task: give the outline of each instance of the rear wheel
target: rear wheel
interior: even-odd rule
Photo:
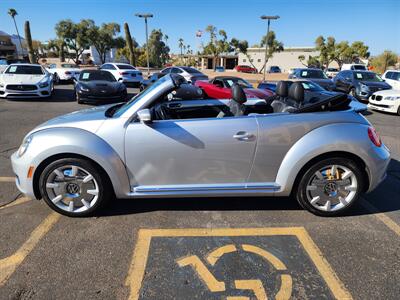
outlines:
[[[46,203],[54,210],[64,215],[75,217],[88,216],[101,207],[111,196],[111,189],[106,187],[108,181],[93,163],[86,160],[73,158],[66,158],[57,160],[49,164],[43,171],[39,180],[39,188],[42,196]]]
[[[314,214],[322,216],[332,216],[340,214],[349,209],[356,201],[363,190],[364,182],[363,173],[355,162],[346,158],[330,158],[316,163],[306,170],[299,183],[297,190],[296,197],[301,206]]]

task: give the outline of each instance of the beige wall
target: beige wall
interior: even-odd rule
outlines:
[[[298,58],[300,55],[304,55],[307,61],[309,56],[318,56],[320,52],[311,47],[288,47],[283,51],[278,53],[274,53],[273,57],[268,60],[267,67],[267,71],[269,66],[279,66],[283,72],[288,72],[292,68],[298,68],[305,66],[300,62]],[[260,71],[263,66],[265,55],[265,48],[248,48],[248,54],[253,61],[254,66]],[[240,52],[239,57],[239,65],[251,65],[248,57]],[[333,63],[331,67],[334,67]]]

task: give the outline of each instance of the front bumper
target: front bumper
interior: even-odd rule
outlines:
[[[16,176],[16,185],[20,192],[31,198],[35,198],[33,186],[32,178],[28,178],[28,171],[31,165],[31,159],[27,156],[23,155],[22,157],[19,157],[17,151],[11,155],[11,162],[13,171]],[[37,166],[32,166],[35,167]]]
[[[48,87],[42,88],[38,88],[35,90],[24,91],[5,89],[7,88],[0,89],[0,97],[5,98],[15,99],[22,98],[45,98],[50,96],[51,94],[51,86],[49,85]]]
[[[398,110],[400,105],[400,101],[386,100],[377,101],[375,100],[369,99],[369,101],[368,108],[371,109],[375,110],[388,112],[393,113],[397,113]]]

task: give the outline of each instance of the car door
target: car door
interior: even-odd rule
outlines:
[[[258,128],[255,116],[244,116],[242,117],[211,118],[156,120],[146,124],[136,121],[130,123],[127,127],[125,141],[125,149],[126,165],[129,172],[132,187],[143,186],[173,186],[200,187],[206,188],[214,185],[225,186],[231,184],[243,187],[249,175],[255,150]]]

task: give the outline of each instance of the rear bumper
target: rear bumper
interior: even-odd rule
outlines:
[[[369,160],[367,163],[366,161],[369,175],[369,187],[367,192],[374,190],[385,178],[387,169],[390,162],[390,153],[388,148],[382,143],[382,147],[371,146],[369,153]]]

